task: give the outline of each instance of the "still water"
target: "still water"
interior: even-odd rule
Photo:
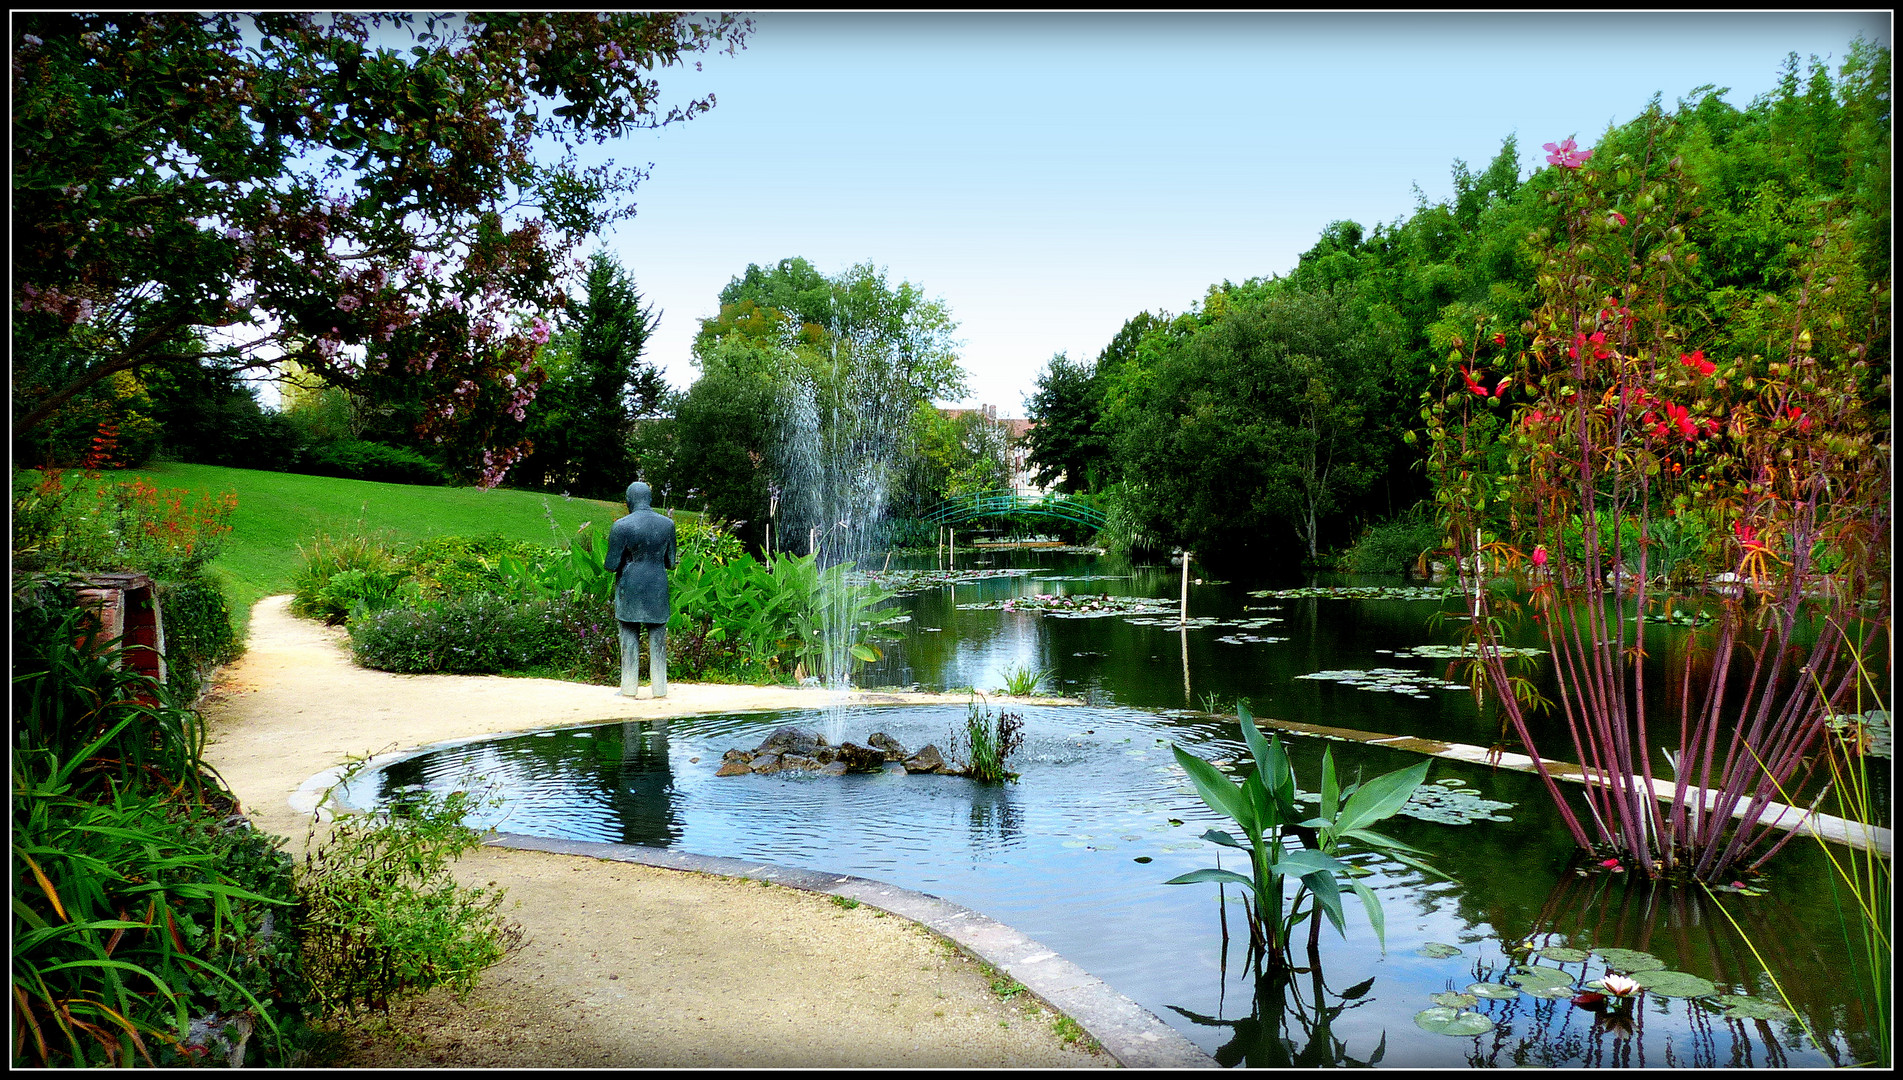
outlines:
[[[750,748],[782,723],[820,727],[817,713],[749,714],[564,729],[446,749],[392,765],[377,780],[385,797],[409,787],[447,788],[481,777],[504,801],[484,823],[515,833],[662,846],[870,877],[944,897],[1014,925],[1131,996],[1227,1064],[1439,1066],[1806,1066],[1869,1060],[1868,1026],[1847,987],[1845,946],[1822,882],[1829,870],[1813,847],[1794,843],[1773,862],[1765,897],[1720,894],[1723,911],[1701,893],[1647,887],[1611,873],[1577,877],[1573,849],[1534,777],[1435,760],[1429,779],[1455,781],[1511,808],[1462,826],[1397,816],[1382,831],[1425,851],[1450,882],[1380,859],[1356,859],[1385,910],[1386,950],[1352,900],[1345,937],[1325,927],[1318,969],[1260,986],[1245,971],[1246,924],[1234,890],[1162,882],[1200,866],[1241,867],[1235,854],[1198,839],[1205,829],[1225,826],[1197,798],[1170,754],[1171,743],[1223,764],[1247,759],[1234,722],[1183,709],[1185,700],[1248,698],[1263,715],[1488,744],[1498,727],[1464,690],[1424,689],[1424,698],[1295,676],[1358,666],[1444,671],[1445,662],[1395,661],[1394,652],[1455,637],[1457,626],[1428,627],[1432,601],[1263,600],[1236,586],[1192,586],[1191,616],[1282,621],[1179,631],[1122,618],[1076,619],[962,606],[1075,588],[1173,598],[1179,581],[1172,568],[1135,569],[1081,557],[1018,555],[1035,573],[918,592],[900,600],[913,617],[864,684],[996,687],[1005,668],[1028,661],[1053,673],[1058,691],[1090,700],[1085,707],[1021,707],[1026,733],[1018,783],[987,787],[959,777],[890,775],[714,777],[724,749]],[[1725,992],[1778,1001],[1754,944],[1823,1046],[1806,1037],[1797,1019],[1730,1019],[1702,1001],[1648,993],[1624,1022],[1530,994],[1475,1004],[1495,1026],[1471,1037],[1429,1033],[1414,1022],[1435,994],[1500,980],[1531,945],[1638,949]],[[910,747],[946,743],[965,718],[964,707],[912,706],[849,709],[843,729],[854,742],[881,730]],[[1372,777],[1420,759],[1382,746],[1290,739],[1298,777],[1314,786],[1325,745],[1347,773]],[[1600,975],[1604,966],[1593,960],[1555,965],[1579,982]]]

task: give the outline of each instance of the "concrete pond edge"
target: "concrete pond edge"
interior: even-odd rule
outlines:
[[[1014,979],[1046,1006],[1076,1022],[1116,1063],[1125,1068],[1218,1068],[1214,1059],[1155,1015],[1056,952],[1006,924],[942,898],[871,879],[746,860],[632,845],[492,833],[485,843],[492,847],[572,855],[763,882],[854,901],[914,922]]]

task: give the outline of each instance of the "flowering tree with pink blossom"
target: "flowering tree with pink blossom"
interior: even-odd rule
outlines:
[[[690,118],[713,106],[713,95],[666,108],[653,72],[710,49],[739,49],[751,24],[734,16],[574,12],[526,14],[64,13],[26,14],[12,21],[14,336],[63,358],[15,381],[15,430],[32,429],[103,378],[152,365],[200,362],[266,372],[287,355],[320,378],[370,399],[421,401],[418,432],[489,485],[523,452],[520,422],[542,379],[534,358],[578,268],[574,249],[603,226],[628,216],[640,169],[577,166],[574,146]]]
[[[1884,421],[1889,373],[1869,371],[1870,344],[1888,334],[1888,280],[1868,280],[1847,235],[1843,206],[1820,202],[1815,238],[1782,305],[1786,326],[1755,355],[1706,355],[1716,329],[1690,322],[1683,271],[1699,260],[1684,227],[1700,208],[1698,187],[1655,147],[1669,144],[1669,121],[1652,113],[1652,140],[1600,161],[1568,141],[1548,145],[1550,222],[1527,239],[1538,254],[1539,307],[1517,329],[1480,324],[1448,354],[1444,388],[1422,395],[1442,521],[1473,600],[1477,667],[1530,755],[1541,757],[1527,714],[1543,702],[1502,652],[1510,612],[1529,613],[1544,639],[1559,689],[1558,708],[1585,779],[1585,813],[1575,813],[1545,762],[1539,769],[1579,846],[1654,877],[1720,880],[1758,865],[1793,835],[1772,825],[1787,794],[1806,790],[1831,717],[1853,709],[1861,671],[1885,666],[1889,642],[1890,438]],[[1668,648],[1666,716],[1646,689],[1648,651],[1665,643],[1643,620],[1693,609],[1709,623]]]

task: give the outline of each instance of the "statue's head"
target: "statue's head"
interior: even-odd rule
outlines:
[[[626,494],[626,502],[630,512],[651,509],[651,490],[649,485],[644,482],[637,481],[629,485]]]

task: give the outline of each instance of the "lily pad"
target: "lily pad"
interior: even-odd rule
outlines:
[[[1483,1013],[1458,1010],[1442,1006],[1436,1006],[1417,1013],[1414,1022],[1424,1030],[1434,1033],[1453,1036],[1478,1036],[1494,1029],[1494,1022]]]
[[[1538,950],[1536,955],[1560,963],[1571,963],[1585,961],[1589,955],[1588,951],[1579,949],[1561,946],[1548,946]]]
[[[1504,977],[1506,981],[1529,993],[1536,993],[1541,990],[1573,986],[1574,978],[1558,968],[1535,967],[1526,970],[1509,974]]]
[[[1474,995],[1451,991],[1430,994],[1429,1000],[1436,1005],[1449,1008],[1460,1009],[1473,1008],[1479,1001]]]
[[[1726,1017],[1732,1019],[1772,1020],[1793,1018],[1794,1014],[1782,1004],[1744,995],[1719,995],[1714,1002],[1721,1007]]]
[[[1666,965],[1664,961],[1653,955],[1639,951],[1619,948],[1596,948],[1591,951],[1601,958],[1609,968],[1626,973],[1636,973],[1664,969]]]
[[[1517,998],[1520,992],[1517,988],[1500,983],[1486,982],[1477,982],[1466,987],[1465,992],[1478,998],[1503,1000]]]
[[[1632,977],[1638,984],[1653,993],[1668,997],[1701,997],[1716,994],[1717,986],[1708,979],[1687,973],[1668,970],[1650,970],[1637,973]]]
[[[1429,942],[1417,950],[1418,954],[1426,957],[1438,959],[1461,954],[1462,950],[1457,946],[1436,942]]]

